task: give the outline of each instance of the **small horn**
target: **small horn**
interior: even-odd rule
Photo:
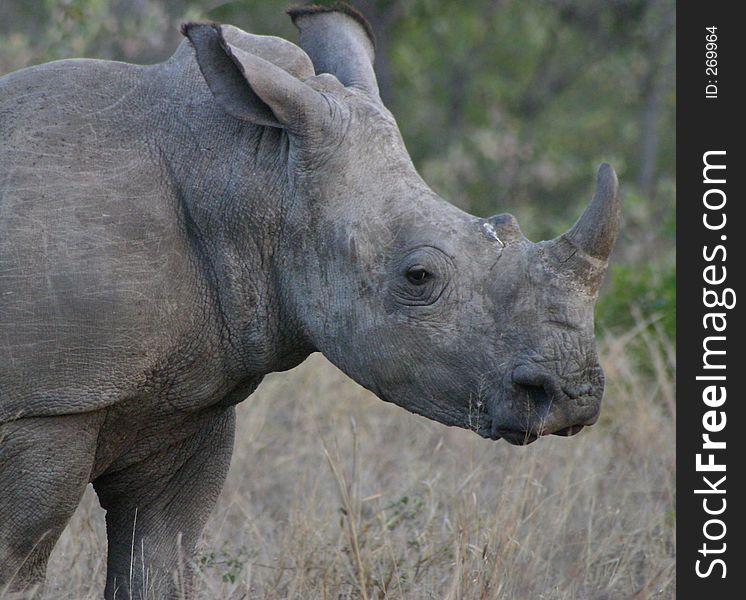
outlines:
[[[316,70],[316,74],[327,73],[334,75],[344,85],[362,89],[373,99],[380,102],[379,90],[373,67],[375,48],[373,33],[369,24],[359,12],[347,4],[340,2],[330,7],[322,6],[309,6],[289,8],[287,12],[300,33],[300,46],[310,57]]]
[[[621,204],[619,198],[619,189],[617,177],[613,169],[609,164],[603,163],[598,170],[594,195],[589,205],[573,227],[562,236],[589,255],[600,260],[608,260],[614,245],[620,225],[621,215]]]

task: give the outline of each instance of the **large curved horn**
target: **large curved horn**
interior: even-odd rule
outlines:
[[[618,179],[613,169],[609,164],[603,163],[598,169],[595,192],[591,202],[582,215],[571,229],[560,237],[569,240],[575,246],[590,256],[604,261],[608,260],[614,245],[620,225],[621,215],[621,204],[619,198]]]
[[[373,67],[375,53],[373,33],[369,24],[361,14],[347,4],[339,3],[331,7],[317,6],[308,6],[289,8],[287,12],[300,33],[299,44],[312,60],[317,74],[328,73],[336,76],[343,85],[362,89],[372,98],[380,102],[379,90]]]

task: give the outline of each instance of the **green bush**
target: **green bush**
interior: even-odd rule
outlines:
[[[648,320],[658,322],[669,339],[675,339],[676,317],[676,286],[675,268],[662,268],[649,265],[644,266],[620,264],[612,264],[609,271],[607,288],[603,290],[597,306],[597,326],[602,333],[628,331],[639,325],[641,316],[645,316]]]

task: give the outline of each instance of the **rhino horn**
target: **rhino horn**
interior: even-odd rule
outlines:
[[[379,90],[373,67],[375,52],[374,36],[370,25],[362,15],[347,4],[339,3],[331,7],[319,6],[307,6],[290,8],[287,12],[300,33],[299,44],[312,60],[317,74],[328,73],[335,76],[343,85],[361,89],[373,99],[380,102]]]
[[[617,177],[613,169],[609,164],[603,163],[598,170],[594,195],[589,205],[581,216],[571,229],[561,236],[560,240],[567,240],[575,247],[591,257],[603,261],[608,261],[616,239],[620,224],[621,214],[621,205],[619,197],[619,189]],[[559,244],[559,239],[554,241]]]

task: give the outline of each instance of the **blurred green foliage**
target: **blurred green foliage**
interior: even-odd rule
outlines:
[[[674,332],[674,241],[675,129],[674,48],[675,2],[671,0],[469,0],[361,0],[353,3],[369,18],[377,36],[377,71],[384,99],[395,115],[416,165],[433,188],[454,203],[480,216],[511,211],[519,217],[527,237],[536,240],[554,237],[572,224],[590,198],[596,165],[610,161],[619,174],[624,198],[624,225],[598,312],[602,329],[631,326],[637,315],[660,313],[667,333]],[[146,63],[167,59],[179,42],[178,26],[182,20],[205,19],[227,22],[253,32],[297,39],[285,11],[289,1],[128,0],[3,0],[0,4],[0,74],[40,62],[78,55]]]
[[[611,265],[606,288],[600,298],[597,307],[597,312],[604,319],[599,323],[602,330],[630,331],[641,321],[638,314],[660,323],[670,340],[675,338],[675,300],[676,290],[675,271],[670,269],[658,269],[651,265],[637,266],[617,263]]]
[[[665,334],[667,340],[674,341],[676,331],[676,278],[673,245],[675,233],[675,215],[673,210],[655,211],[648,198],[632,191],[625,195],[625,229],[619,244],[633,243],[635,239],[648,239],[643,246],[648,246],[653,255],[633,252],[622,247],[617,248],[617,254],[628,259],[612,261],[606,279],[606,284],[600,295],[596,310],[600,330],[605,333],[619,333],[632,330],[646,320],[657,323],[657,329]]]

